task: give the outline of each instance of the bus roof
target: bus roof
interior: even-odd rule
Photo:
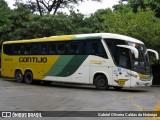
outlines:
[[[83,34],[71,35],[67,35],[53,36],[41,38],[40,38],[35,39],[23,40],[7,41],[2,44],[19,43],[35,42],[39,42],[52,41],[57,41],[72,40],[80,40],[84,39],[82,40],[97,38],[103,38],[118,39],[128,41],[137,43],[144,44],[143,42],[134,38],[127,36],[118,34],[110,33],[91,33],[89,34]]]

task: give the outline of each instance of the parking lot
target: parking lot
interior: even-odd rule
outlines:
[[[112,88],[108,90],[104,91],[96,90],[94,86],[86,85],[61,84],[55,83],[51,85],[47,86],[39,85],[30,85],[23,83],[18,83],[13,80],[1,78],[0,81],[0,111],[153,111],[160,110],[160,87],[152,87],[130,88],[126,88],[119,91]],[[110,119],[123,120],[127,119],[127,120],[132,118],[87,118],[88,119],[98,119],[103,120]],[[132,119],[151,120],[151,118],[143,117],[141,118],[133,118]],[[65,118],[44,118],[47,119],[67,119]],[[75,118],[73,118],[66,118],[71,120]],[[76,119],[81,119],[80,117]],[[159,120],[159,118],[156,119]]]

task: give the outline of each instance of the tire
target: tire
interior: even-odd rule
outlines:
[[[21,71],[20,70],[16,72],[15,73],[15,77],[16,81],[20,83],[24,82],[23,75]]]
[[[115,86],[114,89],[119,90],[120,90],[124,87],[121,87]]]
[[[94,84],[98,90],[105,90],[109,88],[108,83],[108,82],[107,78],[103,75],[100,75],[96,77],[94,81]]]
[[[34,83],[33,82],[33,75],[31,71],[27,71],[25,74],[24,78],[25,82],[25,83],[30,84]]]

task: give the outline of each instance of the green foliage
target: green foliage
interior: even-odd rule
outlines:
[[[48,36],[57,35],[70,34],[71,32],[71,23],[68,17],[68,15],[62,14],[60,13],[54,16],[52,15],[48,15],[41,17],[38,15],[32,15],[30,18],[30,25],[29,23],[27,27],[28,33],[28,38],[46,37]]]
[[[160,0],[121,0],[123,1],[127,1],[127,4],[131,7],[133,8],[133,12],[138,12],[138,9],[141,8],[142,10],[146,10],[148,7],[152,9],[153,12],[154,10],[155,15],[160,18]]]
[[[4,0],[0,0],[0,43],[6,38],[5,34],[10,30],[11,26],[11,20],[9,18],[9,14],[11,11],[8,6],[6,2]]]

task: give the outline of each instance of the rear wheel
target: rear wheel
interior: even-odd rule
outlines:
[[[24,82],[23,75],[21,71],[20,70],[15,72],[15,77],[16,81],[20,83]]]
[[[100,75],[96,77],[94,81],[94,85],[95,85],[97,89],[101,90],[105,90],[109,88],[108,83],[108,82],[107,78],[103,75]]]
[[[30,84],[34,83],[33,82],[33,75],[31,71],[27,71],[25,74],[24,79],[25,79],[25,83]]]

